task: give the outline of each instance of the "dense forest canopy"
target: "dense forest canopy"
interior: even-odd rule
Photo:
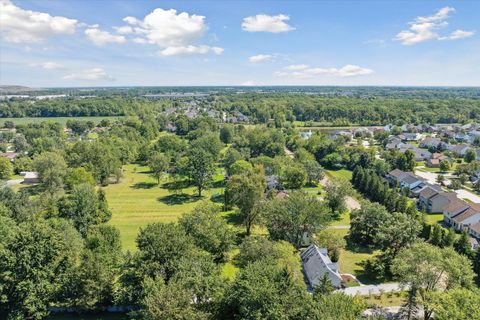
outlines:
[[[148,112],[158,113],[170,107],[181,105],[185,102],[196,101],[206,110],[214,110],[232,114],[241,113],[249,117],[252,123],[266,123],[272,119],[279,121],[310,121],[324,124],[347,125],[382,125],[390,123],[462,123],[474,120],[480,120],[480,89],[474,88],[345,87],[133,87],[131,88],[74,88],[64,89],[60,88],[29,92],[27,97],[6,96],[0,103],[0,117],[119,116],[141,114]],[[51,99],[34,99],[42,94],[67,96]]]

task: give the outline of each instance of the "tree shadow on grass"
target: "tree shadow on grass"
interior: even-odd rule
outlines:
[[[158,185],[156,184],[158,183],[150,182],[140,182],[135,184],[131,186],[130,187],[130,188],[137,189],[150,189]]]
[[[240,214],[236,211],[232,211],[227,213],[223,216],[227,223],[235,225],[241,225],[242,223],[242,219]]]
[[[224,188],[226,185],[226,181],[222,179],[223,180],[218,180],[213,182],[212,184],[211,182],[211,187],[216,188]]]
[[[219,203],[223,204],[225,199],[224,195],[220,193],[215,193],[217,194],[212,195],[210,198],[211,201],[215,203]]]
[[[202,199],[204,197],[200,197],[196,195],[193,195],[182,193],[178,194],[173,194],[166,196],[157,198],[157,200],[165,204],[170,205],[178,205],[195,202]]]

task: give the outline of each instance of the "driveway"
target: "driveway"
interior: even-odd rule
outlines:
[[[472,192],[465,189],[459,189],[454,191],[460,199],[467,199],[475,203],[480,203],[480,196]],[[418,170],[416,170],[415,173],[418,176],[425,179],[428,182],[432,184],[438,185],[436,179],[438,175],[437,173],[429,172]],[[447,184],[449,183],[449,179],[446,179]]]
[[[387,284],[371,285],[364,285],[342,289],[338,290],[338,291],[342,292],[347,295],[351,296],[360,295],[368,295],[384,293],[401,291],[406,290],[398,283],[385,283]]]
[[[8,180],[6,183],[7,186],[12,186],[21,184],[23,181],[23,179],[15,179],[11,180]]]

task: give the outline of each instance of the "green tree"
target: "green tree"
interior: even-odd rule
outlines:
[[[390,216],[385,207],[378,203],[374,203],[367,201],[362,201],[360,209],[353,210],[351,213],[351,226],[349,236],[352,241],[357,242],[363,245],[372,245],[378,242],[383,242],[383,240],[377,238],[377,233],[383,225],[389,221]],[[386,241],[391,238],[391,234],[385,232],[384,236]]]
[[[308,298],[305,285],[303,282],[301,274],[295,274],[267,260],[261,260],[249,264],[238,274],[233,285],[227,292],[225,300],[224,317],[230,319],[302,319],[306,311],[303,307],[304,303]]]
[[[212,155],[208,152],[200,148],[195,148],[189,150],[187,169],[189,177],[197,188],[198,196],[201,197],[202,191],[206,189],[215,172],[215,160]]]
[[[13,173],[13,166],[9,159],[2,157],[0,157],[0,180],[6,180],[10,179],[10,178]]]
[[[431,294],[429,307],[432,308],[434,314],[434,318],[440,320],[449,320],[453,319],[458,320],[463,320],[480,319],[480,291],[477,289],[469,290],[461,288],[457,288],[455,289],[449,290],[442,292],[436,292]]]
[[[92,174],[84,168],[82,167],[77,167],[79,168],[74,168],[68,171],[67,175],[65,179],[65,183],[69,190],[70,189],[71,189],[78,185],[85,183],[90,185],[95,186],[95,180]]]
[[[280,179],[282,183],[286,188],[291,189],[298,189],[302,188],[305,184],[307,179],[307,173],[303,166],[299,164],[293,164],[295,165],[290,165],[282,169],[282,173]]]
[[[448,172],[451,168],[450,162],[447,160],[442,160],[440,163],[440,167],[439,167],[441,172]]]
[[[66,175],[67,171],[67,165],[65,161],[62,156],[57,153],[53,152],[45,152],[35,157],[33,164],[34,167],[38,173],[41,184],[47,191],[53,193],[63,188],[63,180]]]
[[[470,163],[475,160],[476,160],[476,153],[474,149],[468,149],[465,154],[464,158],[465,162]]]
[[[105,198],[101,191],[97,192],[91,184],[84,183],[74,187],[69,195],[59,203],[59,210],[62,217],[70,219],[79,232],[84,236],[86,236],[90,228],[95,225],[106,222],[110,219],[111,215]]]
[[[59,221],[52,219],[48,221],[41,219],[20,224],[17,233],[5,243],[0,251],[0,314],[5,316],[9,319],[43,319],[48,313],[48,306],[57,301],[56,298],[63,287],[69,285],[65,281],[77,266],[83,245],[81,237],[71,225],[65,221]]]
[[[192,302],[192,292],[180,285],[175,283],[165,284],[162,279],[153,280],[149,279],[144,284],[145,295],[141,302],[141,310],[134,314],[141,319],[146,320],[168,319],[177,320],[206,320],[210,318],[208,314],[195,308],[195,306]]]
[[[237,160],[229,167],[228,172],[229,175],[246,174],[248,174],[253,172],[253,168],[252,164],[247,161],[243,160]]]
[[[233,127],[230,125],[224,125],[224,126],[220,128],[220,139],[223,143],[228,144],[232,142],[234,134]]]
[[[311,184],[315,184],[315,185],[324,178],[325,174],[323,167],[315,160],[314,159],[312,160],[308,160],[304,162],[303,161],[303,165],[307,174],[308,183]]]
[[[470,257],[472,253],[471,245],[469,241],[469,235],[467,231],[463,231],[461,234],[460,238],[454,243],[454,247],[457,252],[468,257]]]
[[[274,240],[284,240],[289,242],[299,249],[305,240],[311,237],[330,222],[332,218],[331,211],[321,202],[314,197],[300,191],[289,193],[289,196],[282,200],[273,200],[267,205],[263,209],[267,226],[270,236]]]
[[[332,211],[333,213],[338,215],[346,212],[347,210],[346,201],[346,197],[352,192],[351,183],[344,179],[336,179],[328,182],[324,189],[325,191],[325,200],[328,206]]]
[[[148,161],[148,165],[152,175],[156,180],[157,178],[157,184],[160,184],[160,180],[163,174],[165,174],[169,168],[170,164],[170,161],[168,157],[161,153],[155,153],[150,156],[150,157]]]
[[[244,174],[231,176],[228,180],[226,188],[226,193],[228,197],[239,209],[240,215],[246,229],[246,234],[250,235],[251,228],[254,222],[258,219],[259,215],[258,205],[263,198],[266,183],[264,175],[261,173],[253,173],[246,175]]]
[[[191,213],[182,215],[179,221],[179,223],[185,230],[188,235],[192,236],[196,245],[210,253],[217,259],[222,259],[227,251],[232,247],[235,237],[234,233],[225,220],[220,215],[220,209],[217,205],[209,203],[202,203],[195,208]]]
[[[409,286],[409,291],[414,293],[415,299],[409,303],[422,306],[424,310],[424,320],[430,320],[434,311],[429,305],[429,298],[431,293],[440,291],[445,288],[452,289],[462,287],[468,288],[472,286],[473,273],[470,262],[466,257],[458,254],[451,248],[446,248],[442,249],[426,243],[418,243],[406,248],[402,249],[393,262],[392,267],[393,274],[396,274],[401,283]]]
[[[348,296],[342,293],[324,294],[313,293],[313,300],[310,305],[308,317],[315,319],[355,319],[361,319],[362,313],[366,307],[365,303],[358,297]]]

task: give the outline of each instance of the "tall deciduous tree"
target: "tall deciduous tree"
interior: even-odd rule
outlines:
[[[65,176],[67,172],[67,165],[65,161],[61,155],[57,153],[53,152],[46,152],[41,154],[35,158],[33,164],[34,168],[38,171],[40,181],[43,187],[48,191],[53,193],[63,188],[63,181]]]
[[[430,294],[442,290],[463,287],[468,288],[472,286],[474,274],[471,267],[471,264],[467,257],[458,254],[451,248],[446,248],[442,249],[426,243],[418,243],[401,250],[393,262],[392,267],[393,273],[397,275],[401,283],[409,286],[409,290],[414,298],[408,303],[422,306],[424,310],[424,319],[428,320],[432,318],[433,309],[429,306]]]
[[[157,184],[160,184],[160,179],[162,178],[163,174],[165,174],[169,168],[170,164],[169,158],[163,154],[161,153],[153,153],[155,154],[151,155],[148,161],[148,165],[152,175],[156,180],[157,178]]]
[[[235,175],[230,177],[227,183],[226,193],[231,200],[239,209],[241,217],[246,229],[246,234],[250,235],[251,228],[253,224],[257,219],[259,215],[258,205],[263,197],[266,183],[264,175],[261,173],[254,172],[250,174]]]
[[[301,247],[304,239],[308,239],[321,229],[327,225],[332,218],[331,211],[321,202],[312,196],[300,191],[289,193],[289,196],[281,200],[272,200],[269,204],[264,207],[266,224],[270,235],[274,240],[284,240],[290,242],[297,248]]]
[[[206,189],[215,172],[215,161],[214,157],[210,153],[206,151],[201,148],[191,148],[188,154],[188,160],[187,169],[189,177],[197,188],[199,198],[202,194],[202,191]]]

